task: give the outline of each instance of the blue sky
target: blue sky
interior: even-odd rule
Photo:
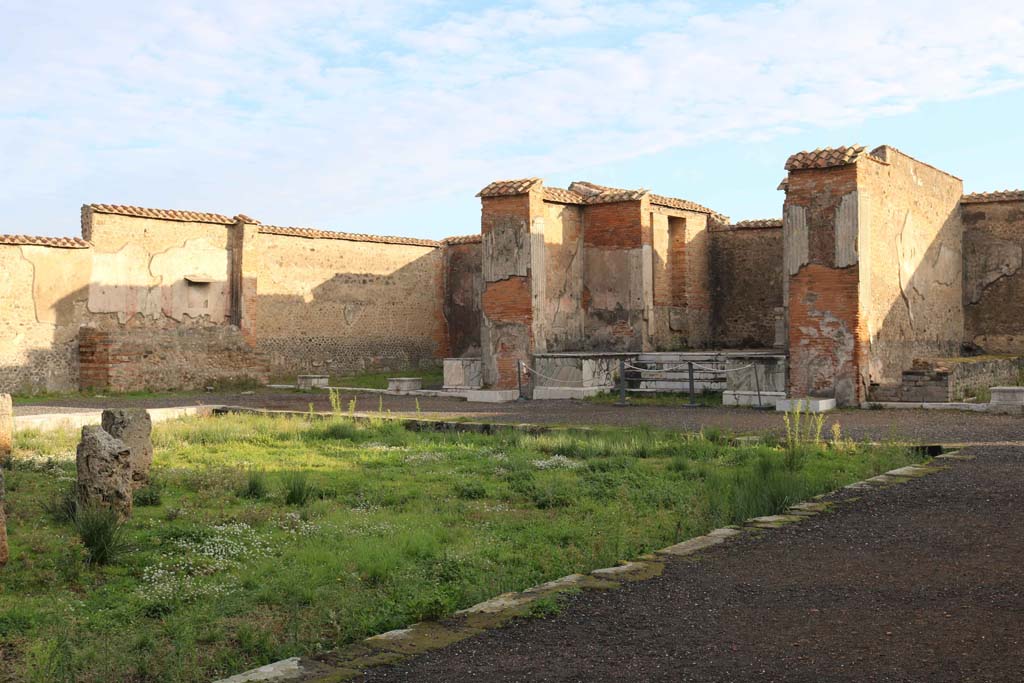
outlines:
[[[1024,3],[990,0],[983,11],[961,1],[635,2],[548,0],[502,3],[366,0],[237,0],[149,3],[0,1],[0,233],[77,235],[79,206],[90,201],[253,215],[265,223],[434,238],[479,231],[477,190],[493,179],[538,175],[554,186],[580,179],[691,198],[738,219],[780,216],[782,195],[775,191],[787,155],[802,149],[841,144],[889,144],[964,178],[967,191],[1024,187],[1024,131]]]

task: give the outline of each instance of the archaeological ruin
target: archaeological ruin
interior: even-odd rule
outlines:
[[[265,225],[250,217],[100,204],[83,206],[80,238],[0,236],[0,391],[20,393],[98,389],[114,391],[183,389],[230,382],[266,382],[310,373],[335,377],[363,371],[399,372],[444,364],[446,388],[480,401],[581,396],[613,387],[621,362],[696,360],[708,364],[754,366],[755,372],[730,379],[734,397],[757,386],[758,395],[835,398],[841,406],[876,401],[953,401],[996,383],[1018,383],[1024,347],[1024,190],[963,195],[962,180],[890,147],[852,146],[801,152],[786,160],[781,218],[733,222],[721,213],[688,200],[582,182],[556,189],[535,178],[489,183],[481,192],[480,233],[438,241]]]

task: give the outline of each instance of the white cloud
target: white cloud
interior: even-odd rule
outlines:
[[[8,2],[0,30],[0,207],[9,222],[0,231],[49,231],[74,224],[78,202],[117,202],[247,213],[269,222],[345,227],[345,212],[451,193],[471,193],[495,177],[542,174],[594,165],[721,137],[756,140],[811,124],[840,125],[944,100],[966,98],[1024,85],[1024,5],[996,0],[981,11],[964,3],[795,0],[714,11],[712,5],[675,2],[625,3],[547,0],[449,12],[442,3],[353,0],[245,1],[154,3]]]

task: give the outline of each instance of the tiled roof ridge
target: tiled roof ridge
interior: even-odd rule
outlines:
[[[453,236],[442,239],[441,242],[444,245],[452,245],[465,244],[478,243],[482,242],[482,235],[478,233],[476,234],[457,236]]]
[[[961,199],[961,203],[981,203],[1011,201],[1024,201],[1024,190],[1008,190],[1002,190],[964,194]]]
[[[236,223],[235,219],[221,214],[202,212],[148,208],[129,205],[89,204],[84,206],[96,213],[123,215],[155,219],[213,223],[226,225]]]
[[[653,193],[646,189],[628,190],[601,185],[587,181],[574,181],[569,187],[569,191],[581,195],[586,203],[596,203],[639,199],[646,195],[651,203],[656,205],[708,214],[719,222],[728,223],[727,217],[707,207],[692,201]]]
[[[885,160],[867,151],[864,145],[850,145],[846,146],[819,148],[809,151],[803,151],[795,153],[788,158],[785,165],[785,170],[797,170],[828,168],[855,164],[860,158],[868,158],[883,164],[888,164]]]
[[[75,237],[52,237],[25,235],[12,235],[0,234],[0,244],[7,245],[22,245],[45,246],[59,248],[80,249],[93,247],[91,243],[83,239]]]
[[[476,197],[486,197],[511,196],[525,194],[537,184],[542,182],[541,178],[534,177],[529,178],[506,180],[500,180],[490,183],[477,193]]]
[[[581,205],[586,203],[585,197],[579,193],[572,190],[561,188],[544,186],[544,200],[550,202],[572,204],[579,204]]]
[[[730,227],[739,228],[781,228],[783,225],[783,218],[769,218],[767,219],[750,219],[736,222]]]
[[[427,239],[392,236],[386,236],[323,230],[322,229],[261,225],[258,230],[262,234],[272,234],[284,236],[291,236],[312,239],[331,239],[351,241],[409,245],[414,246],[437,247],[441,246],[442,242]]]

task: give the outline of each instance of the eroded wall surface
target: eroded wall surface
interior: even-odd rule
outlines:
[[[642,351],[647,330],[644,308],[649,305],[645,295],[645,279],[652,277],[650,251],[647,245],[648,259],[644,259],[643,233],[649,206],[646,200],[587,205],[584,210],[584,259],[582,304],[585,316],[583,350],[626,351]]]
[[[909,369],[917,358],[959,356],[964,324],[962,296],[963,236],[959,205],[962,194],[961,180],[889,147],[880,147],[871,153],[887,163],[858,162],[859,219],[860,231],[858,240],[861,274],[861,312],[868,337],[868,383],[887,384],[900,381],[903,371]]]
[[[965,340],[992,354],[1024,354],[1024,196],[1010,200],[992,200],[976,201],[966,198],[960,207],[964,229],[964,288]]]
[[[711,291],[712,267],[710,261],[710,241],[707,215],[655,205],[651,207],[648,217],[650,251],[643,256],[651,259],[652,281],[649,285],[653,294],[647,314],[650,339],[647,348],[662,351],[707,347],[714,344],[711,323],[712,302]]]
[[[583,208],[576,205],[544,202],[544,241],[546,281],[543,309],[545,345],[548,352],[576,351],[583,347],[584,327],[584,318],[582,306],[583,288]]]
[[[712,303],[711,334],[714,346],[731,348],[771,348],[775,340],[775,308],[783,306],[782,239],[782,227],[764,227],[718,226],[710,232],[711,299]]]
[[[790,357],[789,391],[792,396],[815,396],[834,397],[842,405],[858,404],[866,395],[866,378],[861,377],[865,335],[859,315],[859,272],[856,244],[858,226],[855,209],[857,205],[857,165],[790,170],[784,210],[783,234],[784,296],[788,309],[788,334]]]
[[[301,237],[261,232],[258,237],[257,347],[267,358],[272,376],[289,377],[302,372],[339,375],[369,370],[390,371],[437,365],[447,351],[443,298],[444,280],[442,251],[434,247]]]
[[[0,392],[27,393],[74,390],[78,383],[77,336],[79,324],[84,314],[92,265],[91,250],[55,248],[46,246],[0,244],[0,300],[3,304],[0,329]]]
[[[448,354],[454,358],[481,356],[480,327],[480,304],[483,287],[481,268],[482,243],[478,242],[447,244],[444,248],[445,278],[446,276],[444,308],[448,331]]]

